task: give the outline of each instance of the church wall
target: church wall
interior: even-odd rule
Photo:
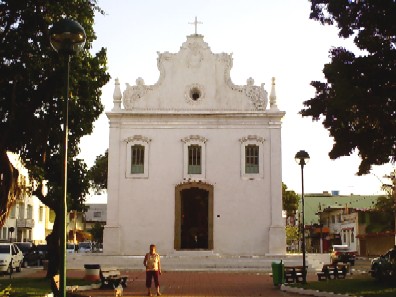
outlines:
[[[264,144],[265,157],[264,166],[264,179],[254,180],[242,180],[240,162],[241,150],[239,139],[251,134],[258,135],[268,138],[268,130],[262,129],[236,129],[232,128],[190,129],[121,129],[120,144],[119,188],[123,190],[119,193],[120,249],[121,254],[132,255],[146,253],[149,243],[156,243],[164,254],[174,253],[175,191],[175,186],[183,181],[183,144],[180,139],[189,135],[199,135],[208,139],[206,145],[206,182],[214,185],[214,251],[226,254],[263,254],[268,252],[268,231],[270,224],[270,215],[262,215],[267,212],[270,205],[270,194],[268,186],[270,177],[268,168],[269,160],[267,140]],[[149,177],[139,179],[125,178],[126,162],[126,144],[121,140],[134,135],[142,135],[151,139],[149,154]]]

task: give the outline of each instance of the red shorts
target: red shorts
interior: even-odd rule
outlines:
[[[156,287],[159,287],[159,271],[146,271],[146,288],[150,288],[152,283],[152,278],[154,278],[154,282]]]

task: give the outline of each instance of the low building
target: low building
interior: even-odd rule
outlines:
[[[392,248],[394,244],[395,232],[391,231],[375,232],[368,232],[370,224],[375,222],[375,217],[378,216],[378,211],[371,209],[362,209],[339,207],[328,207],[319,213],[321,225],[329,229],[329,234],[325,237],[324,241],[326,245],[331,247],[332,244],[339,244],[348,245],[351,251],[356,251],[361,256],[376,256],[382,254]]]
[[[371,238],[371,234],[367,237],[366,232],[366,227],[369,221],[368,213],[373,210],[379,195],[339,195],[337,191],[312,194],[309,193],[304,196],[305,208],[304,212],[307,250],[311,252],[329,252],[333,244],[347,244],[351,250],[355,250],[361,255],[367,255],[367,249],[372,250],[383,250],[379,247],[373,248],[368,241],[362,241],[362,238]],[[297,216],[298,220],[301,221],[301,203]],[[384,249],[386,250],[393,246],[386,243]]]
[[[328,233],[325,236],[323,240],[324,246],[328,247],[323,251],[328,251],[331,246],[335,244],[349,245],[350,250],[355,251],[359,251],[360,249],[358,240],[356,240],[356,235],[360,232],[358,220],[358,209],[351,209],[339,206],[335,206],[333,207],[326,207],[323,211],[319,213],[320,219],[320,225],[327,229]]]
[[[76,243],[83,241],[88,241],[92,240],[92,235],[91,237],[90,231],[96,223],[100,223],[101,227],[106,224],[107,211],[107,204],[86,204],[87,208],[86,212],[70,211],[69,213],[66,227],[68,236],[68,241]]]
[[[85,230],[90,230],[95,224],[96,223],[100,223],[103,227],[106,223],[107,213],[107,204],[87,204],[88,208],[88,209],[85,214],[85,218],[86,228]]]
[[[50,222],[50,209],[45,205],[35,196],[29,191],[21,191],[21,193],[12,204],[8,217],[1,229],[0,236],[0,240],[7,241],[25,242],[27,241],[37,243],[46,243],[46,236],[52,231],[53,223]],[[21,180],[23,178],[27,189],[33,187],[33,182],[29,181],[28,171],[23,165],[18,155],[11,153],[7,153],[8,156],[11,163],[19,172]]]

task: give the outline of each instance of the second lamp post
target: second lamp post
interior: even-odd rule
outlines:
[[[301,193],[302,201],[302,220],[301,224],[302,234],[302,243],[303,265],[303,283],[306,283],[307,268],[306,265],[306,251],[305,232],[305,228],[304,211],[305,213],[304,204],[304,176],[303,171],[304,167],[310,159],[309,155],[306,151],[302,150],[300,150],[300,151],[296,153],[295,158],[296,162],[301,166],[301,174],[302,194]]]

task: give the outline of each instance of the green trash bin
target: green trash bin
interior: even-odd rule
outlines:
[[[275,286],[280,286],[278,285],[284,284],[284,265],[281,260],[280,262],[272,262],[272,274],[273,282]]]

